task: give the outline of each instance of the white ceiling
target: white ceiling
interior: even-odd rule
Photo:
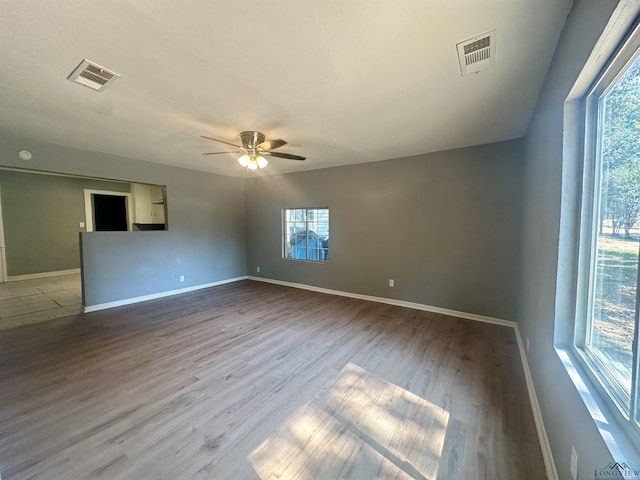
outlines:
[[[29,138],[226,175],[241,176],[248,174],[236,162],[237,155],[201,156],[201,152],[226,150],[225,146],[199,138],[202,134],[238,143],[237,132],[258,129],[269,138],[283,138],[290,143],[279,150],[308,157],[305,163],[273,158],[264,173],[288,172],[388,159],[521,137],[525,131],[572,0],[244,0],[0,0],[0,130]],[[497,28],[496,66],[471,77],[461,77],[456,52],[456,43]],[[123,76],[100,94],[65,79],[84,57]]]

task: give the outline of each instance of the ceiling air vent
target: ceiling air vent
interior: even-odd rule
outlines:
[[[496,29],[489,32],[472,38],[457,44],[458,57],[462,76],[466,76],[477,73],[490,67],[494,64],[495,59]]]
[[[73,72],[67,77],[70,80],[98,91],[103,91],[109,84],[118,79],[120,75],[85,59],[83,59]]]

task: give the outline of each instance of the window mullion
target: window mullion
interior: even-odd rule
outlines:
[[[601,105],[602,105],[601,99],[592,99],[588,107],[588,113],[594,114],[595,120],[593,124],[588,127],[588,131],[593,131],[594,135],[591,138],[591,144],[586,146],[587,152],[594,157],[594,166],[593,190],[589,192],[591,204],[591,227],[589,233],[589,273],[587,304],[583,344],[585,346],[590,346],[592,342],[592,334],[595,292],[595,281],[597,266],[597,254],[599,234],[599,230],[601,219],[601,198],[600,194],[602,182],[603,166],[601,151],[603,118]]]
[[[306,234],[305,241],[305,259],[309,261],[309,229],[308,214],[308,210],[305,210],[305,236]]]

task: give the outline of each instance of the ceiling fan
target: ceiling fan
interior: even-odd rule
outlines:
[[[252,170],[259,168],[263,168],[269,163],[264,156],[270,156],[287,159],[303,161],[307,158],[297,155],[281,152],[272,152],[274,150],[288,143],[283,139],[266,140],[263,133],[256,131],[244,131],[240,133],[241,146],[233,143],[203,135],[201,138],[211,140],[235,147],[239,150],[232,151],[212,152],[203,153],[203,155],[210,155],[234,153],[244,153],[239,157],[238,161],[242,166]]]

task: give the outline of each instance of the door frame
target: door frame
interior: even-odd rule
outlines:
[[[128,231],[133,231],[133,208],[131,199],[132,197],[131,193],[88,189],[84,189],[86,232],[94,232],[94,221],[93,208],[92,195],[96,194],[103,195],[120,196],[125,197],[127,216],[127,225]]]

